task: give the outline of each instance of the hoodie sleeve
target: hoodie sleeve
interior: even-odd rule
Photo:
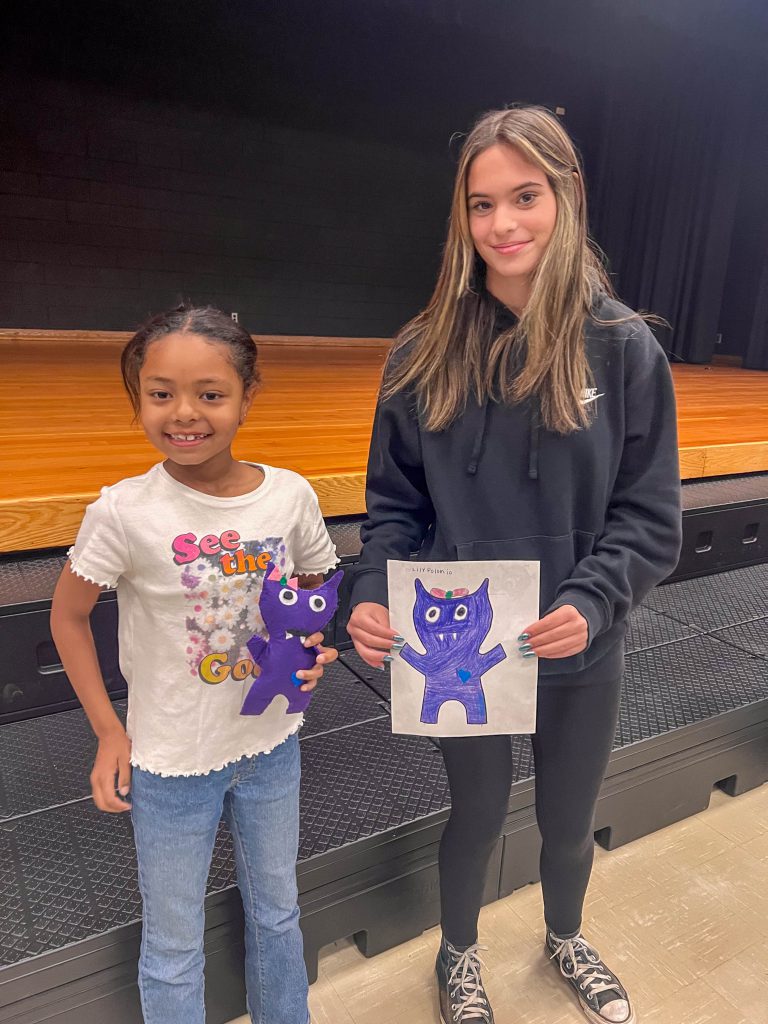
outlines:
[[[363,547],[360,561],[354,570],[351,606],[368,601],[388,606],[387,579],[387,559],[407,560],[414,551],[418,550],[435,516],[425,480],[417,415],[412,394],[402,391],[378,403],[373,426],[367,471],[366,500],[368,518],[360,529]]]
[[[622,457],[606,515],[604,531],[597,540],[592,554],[577,563],[570,578],[562,582],[549,611],[566,604],[574,605],[588,622],[590,644],[598,635],[625,618],[647,593],[674,569],[679,558],[682,535],[680,477],[675,397],[667,357],[647,326],[626,341],[625,372],[625,433]]]

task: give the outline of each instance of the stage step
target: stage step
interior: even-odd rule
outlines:
[[[97,813],[88,795],[88,776],[94,745],[81,711],[6,724],[0,730],[0,1019],[20,1024],[104,1024],[140,1024],[135,979],[140,912],[129,818]],[[658,588],[633,616],[628,639],[626,682],[616,742],[597,812],[597,840],[610,849],[704,808],[714,784],[735,794],[768,780],[768,564]],[[314,978],[320,947],[352,933],[367,956],[409,938],[438,922],[437,849],[450,798],[438,748],[425,738],[392,735],[387,708],[388,674],[370,671],[353,652],[345,652],[312,701],[302,736],[303,768],[301,845],[298,873],[308,971]],[[206,940],[210,1024],[220,1024],[245,1011],[242,981],[242,913],[234,879],[230,838],[221,828],[209,879]],[[514,737],[515,775],[504,832],[495,850],[485,896],[490,901],[538,877],[538,835],[533,814],[533,761],[528,737]]]

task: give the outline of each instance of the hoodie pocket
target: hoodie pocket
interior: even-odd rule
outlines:
[[[577,563],[593,552],[596,534],[578,530],[571,533],[555,536],[538,535],[520,538],[474,541],[457,545],[457,559],[475,561],[486,560],[531,560],[540,562],[540,615],[546,611],[554,600],[556,592],[560,585],[570,577]],[[540,666],[543,673],[576,671],[583,666],[584,653],[570,658],[542,661]]]
[[[459,560],[531,560],[540,562],[540,614],[553,602],[558,586],[570,577],[577,563],[591,554],[594,548],[595,534],[583,531],[573,531],[572,533],[555,536],[542,535],[518,538],[476,541],[457,545],[457,556]]]

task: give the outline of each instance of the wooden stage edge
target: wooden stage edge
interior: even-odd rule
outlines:
[[[4,438],[1,472],[4,484],[0,505],[0,553],[58,548],[72,544],[86,506],[96,498],[100,486],[144,471],[158,459],[137,428],[130,428],[130,413],[119,378],[119,353],[131,332],[0,329],[0,429]],[[260,351],[263,386],[235,447],[238,458],[252,458],[269,452],[268,462],[293,468],[310,480],[326,517],[365,513],[365,465],[376,394],[390,339],[254,335]],[[768,373],[721,366],[705,366],[673,365],[672,370],[678,401],[681,477],[686,480],[768,471]]]
[[[37,498],[0,500],[0,555],[17,551],[62,547],[71,545],[82,521],[86,506],[96,499],[97,493],[90,492],[81,494],[53,495]],[[305,476],[316,492],[324,517],[347,516],[365,512],[365,472],[328,476]]]

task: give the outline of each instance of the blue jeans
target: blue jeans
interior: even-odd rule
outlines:
[[[205,889],[218,823],[223,816],[232,833],[239,886],[245,912],[246,977],[248,1011],[254,1024],[308,1024],[307,981],[299,919],[295,866],[298,847],[300,760],[298,736],[292,735],[270,753],[244,758],[208,775],[166,778],[134,768],[132,784],[132,815],[138,859],[140,888],[143,900],[143,929],[139,967],[139,984],[145,1024],[204,1024],[203,942]]]

